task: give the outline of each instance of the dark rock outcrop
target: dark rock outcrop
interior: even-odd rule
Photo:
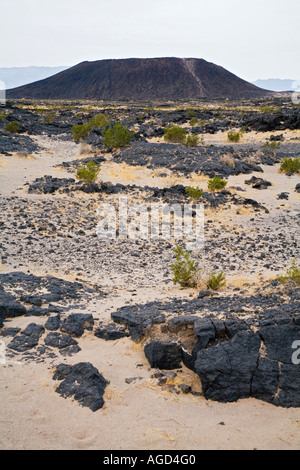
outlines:
[[[250,331],[237,333],[231,341],[225,341],[198,352],[195,364],[195,370],[201,380],[205,397],[214,400],[225,402],[235,401],[241,398],[245,398],[251,396],[251,382],[256,369],[259,357],[260,339],[258,335]]]
[[[117,323],[122,324],[128,329],[130,335],[133,340],[139,340],[145,333],[148,328],[155,324],[163,323],[165,320],[165,315],[158,310],[155,306],[150,304],[146,305],[147,306],[142,305],[130,307],[128,306],[120,308],[119,310],[111,314],[112,319]]]
[[[8,348],[18,352],[24,352],[37,346],[39,342],[40,337],[41,337],[45,330],[42,325],[38,325],[34,323],[31,323],[19,334],[14,337],[12,341],[8,344]]]
[[[179,368],[181,367],[182,354],[180,345],[175,343],[169,342],[165,342],[154,340],[145,346],[144,351],[147,358],[151,367],[156,367],[162,369],[167,369],[167,370]]]
[[[59,333],[57,332],[49,332],[44,341],[46,346],[50,346],[56,348],[58,348],[60,352],[64,356],[73,354],[79,352],[81,349],[78,345],[77,341],[73,338],[68,335]]]
[[[92,331],[94,324],[94,320],[92,314],[82,314],[71,314],[61,322],[60,329],[61,331],[70,335],[78,337],[82,336],[85,330]]]
[[[222,321],[212,318],[208,319],[202,318],[193,322],[196,341],[191,354],[183,350],[183,361],[185,365],[196,372],[201,380],[204,394],[206,398],[223,402],[234,401],[240,398],[254,397],[283,407],[300,406],[300,370],[299,365],[293,363],[292,358],[293,352],[292,345],[300,339],[300,327],[296,316],[294,319],[286,317],[261,321],[259,329],[255,332],[243,321],[236,319]]]
[[[87,362],[82,362],[72,366],[65,364],[58,365],[52,379],[62,381],[56,389],[56,392],[65,398],[72,397],[79,402],[81,406],[90,408],[94,412],[103,407],[104,403],[103,396],[105,392],[105,389],[109,382],[106,380],[92,364]]]
[[[130,334],[126,331],[125,327],[119,327],[113,323],[109,324],[103,324],[101,321],[94,333],[97,338],[103,339],[107,341],[120,339],[121,338],[130,336],[128,335]]]

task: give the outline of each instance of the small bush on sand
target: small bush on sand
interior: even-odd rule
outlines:
[[[6,131],[12,133],[19,133],[20,131],[20,124],[16,121],[11,121],[13,122],[9,122],[6,126]]]
[[[53,123],[56,119],[56,113],[54,112],[50,112],[46,114],[44,118],[44,122],[48,123],[49,124]]]
[[[239,142],[241,137],[241,132],[235,132],[237,133],[229,132],[227,135],[228,140],[231,142]]]
[[[204,191],[202,190],[197,186],[196,188],[190,187],[186,187],[185,189],[185,193],[194,201],[198,201],[200,197],[204,194]]]
[[[198,118],[194,117],[192,117],[192,119],[190,121],[190,125],[192,126],[196,126],[199,122]]]
[[[121,148],[129,144],[132,138],[132,132],[129,131],[126,126],[122,126],[121,122],[116,122],[113,126],[106,130],[103,134],[104,137],[103,142],[106,148]]]
[[[100,114],[97,114],[88,121],[89,125],[91,128],[96,128],[109,126],[111,124],[111,120],[104,114],[102,113],[98,113]]]
[[[227,184],[227,181],[215,175],[213,179],[209,179],[207,185],[208,189],[213,192],[218,191],[219,191],[225,188]]]
[[[85,165],[84,165],[77,169],[76,177],[81,180],[88,184],[89,183],[94,183],[100,171],[101,166],[96,164],[92,160]]]
[[[187,131],[179,126],[171,126],[173,127],[169,127],[164,130],[164,140],[168,142],[176,143],[180,143],[184,144],[186,140],[186,137]]]
[[[294,159],[285,157],[281,162],[280,171],[286,173],[300,173],[300,157],[292,158]]]
[[[213,290],[217,290],[221,288],[222,286],[226,285],[225,275],[224,274],[222,270],[219,274],[212,272],[209,277],[206,284],[207,288]]]
[[[90,134],[92,130],[97,128],[109,126],[111,122],[109,118],[103,114],[99,113],[92,117],[88,122],[81,124],[77,124],[73,125],[72,129],[72,133],[75,140],[79,141]]]
[[[189,147],[197,147],[197,146],[199,142],[199,138],[196,134],[192,134],[192,135],[187,136],[185,144],[186,145]]]
[[[261,145],[261,149],[265,152],[272,151],[276,151],[274,150],[280,149],[281,145],[281,142],[279,141],[266,141],[265,143]]]
[[[185,251],[179,246],[174,249],[174,253],[176,254],[176,262],[170,266],[173,273],[173,280],[174,284],[179,284],[182,288],[189,287],[195,287],[197,283],[196,276],[198,269],[195,265],[195,261],[191,259],[188,251]]]
[[[90,134],[90,128],[88,124],[89,123],[85,123],[81,125],[74,124],[72,128],[72,134],[75,140],[78,141],[82,140],[85,137]]]
[[[278,276],[277,279],[283,284],[291,284],[300,285],[300,267],[296,266],[296,265],[295,261],[293,261],[290,268],[288,269],[287,270],[285,275]]]

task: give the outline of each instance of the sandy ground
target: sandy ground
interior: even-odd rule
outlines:
[[[0,408],[0,449],[300,449],[300,409],[284,409],[251,398],[225,404],[209,401],[197,396],[176,394],[163,390],[152,377],[153,370],[150,369],[141,347],[127,338],[112,342],[97,339],[92,333],[87,333],[78,340],[81,351],[70,358],[61,358],[61,361],[70,364],[85,361],[91,362],[110,383],[105,393],[105,407],[94,413],[70,399],[64,399],[54,392],[57,383],[52,380],[54,368],[58,361],[47,359],[44,362],[18,360],[8,357],[5,364],[0,365],[0,393],[2,406]],[[37,195],[27,195],[23,186],[24,182],[51,173],[53,176],[70,177],[70,174],[52,167],[63,161],[70,161],[78,157],[78,146],[69,142],[51,142],[45,137],[38,138],[47,149],[39,155],[34,155],[28,158],[0,156],[0,187],[3,195],[17,195],[21,197],[42,197]],[[275,211],[283,204],[289,204],[289,210],[296,210],[300,196],[293,193],[296,182],[294,177],[289,179],[279,173],[277,167],[269,167],[264,174],[257,174],[274,183],[269,191],[255,191],[255,198]],[[148,289],[144,287],[137,291],[133,298],[129,289],[120,288],[119,294],[90,306],[94,316],[99,319],[110,320],[110,312],[134,299],[135,303],[175,296],[175,288],[150,285]],[[115,182],[114,176],[118,181],[130,184],[131,178],[136,184],[149,184],[151,180],[154,186],[166,186],[167,181],[162,181],[157,174],[143,169],[134,169],[123,166],[123,181],[120,181],[122,170],[111,163],[103,164],[102,180]],[[186,368],[179,371],[176,381],[184,377],[184,383],[192,382],[195,388],[201,390],[200,380]],[[11,320],[8,325],[24,328],[31,321],[45,323],[43,318],[22,317]],[[250,198],[253,190],[243,183],[248,176],[243,175],[229,178],[229,185],[245,187]],[[276,201],[274,195],[282,191],[290,191],[290,201]],[[189,292],[177,292],[177,296],[188,296]],[[129,384],[124,379],[137,378]],[[170,174],[170,183],[175,184]]]

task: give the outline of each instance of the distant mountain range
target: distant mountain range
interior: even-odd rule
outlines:
[[[188,58],[172,58],[126,59],[102,60],[91,62],[84,62],[60,72],[48,78],[23,86],[12,89],[7,91],[7,98],[50,99],[70,99],[123,100],[186,100],[204,98],[227,98],[262,97],[272,93],[243,80],[220,66],[208,62],[202,59]]]
[[[0,81],[5,82],[5,88],[9,89],[25,85],[40,80],[47,78],[60,72],[67,69],[67,66],[49,67],[42,67],[33,66],[29,67],[20,67],[4,68],[0,68]]]
[[[290,91],[294,90],[293,84],[295,83],[295,80],[287,79],[260,79],[253,82],[252,83],[256,86],[265,89],[275,91]],[[299,84],[300,86],[300,81]]]

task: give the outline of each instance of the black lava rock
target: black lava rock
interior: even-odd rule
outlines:
[[[251,391],[251,384],[257,365],[259,357],[260,337],[251,331],[244,331],[236,334],[232,340],[219,343],[206,349],[200,350],[197,355],[197,359],[195,363],[195,370],[201,380],[204,394],[206,398],[223,402],[232,402],[242,398],[250,397]]]
[[[153,340],[145,346],[144,351],[147,358],[151,367],[157,367],[161,369],[167,369],[167,370],[179,368],[181,367],[182,353],[181,347],[179,344],[170,342],[164,342]]]
[[[146,330],[154,324],[161,323],[165,322],[165,315],[153,305],[149,304],[145,305],[140,305],[132,307],[123,307],[116,311],[111,314],[112,319],[117,323],[122,324],[128,329],[130,335],[133,340],[139,340],[144,334]]]
[[[12,349],[18,352],[23,352],[33,348],[38,345],[40,337],[44,333],[45,329],[42,325],[38,325],[34,323],[31,323],[18,335],[15,336],[13,340],[9,343],[8,348]]]
[[[53,376],[53,380],[63,380],[56,389],[56,392],[65,398],[72,397],[79,402],[81,406],[90,408],[94,412],[103,407],[104,403],[103,397],[105,392],[105,388],[109,383],[90,362],[82,362],[72,366],[61,364],[57,366],[56,371]]]
[[[47,346],[49,346],[54,347],[59,349],[61,354],[64,355],[70,355],[79,352],[81,349],[78,345],[77,341],[73,338],[72,339],[69,335],[58,333],[60,332],[49,332],[44,341]]]
[[[92,331],[94,324],[94,320],[92,314],[72,314],[65,318],[62,322],[60,328],[62,332],[78,337],[82,336],[85,330]]]
[[[112,340],[116,340],[124,337],[128,337],[130,335],[129,334],[124,327],[118,327],[117,325],[113,324],[107,324],[99,323],[98,327],[95,331],[95,336],[101,339],[103,339],[107,341]]]
[[[54,331],[58,329],[60,325],[60,315],[55,315],[57,316],[50,316],[47,320],[45,324],[45,327],[47,330]]]

